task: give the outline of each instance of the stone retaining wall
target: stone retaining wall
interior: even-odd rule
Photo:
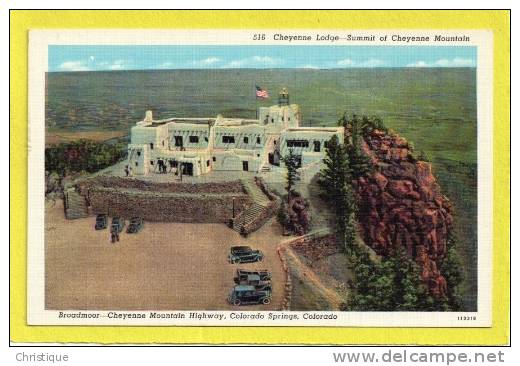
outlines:
[[[281,261],[283,270],[285,274],[285,279],[284,294],[280,310],[285,311],[291,310],[292,292],[292,282],[291,273],[285,255],[285,249],[282,245],[277,248],[277,253]]]
[[[308,234],[284,241],[277,247],[277,253],[280,259],[286,277],[285,281],[284,294],[281,307],[281,310],[291,310],[292,292],[293,289],[291,271],[286,256],[287,247],[292,248],[296,250],[305,248],[311,250],[311,248],[314,243],[318,243],[318,246],[322,246],[331,247],[335,246],[335,239],[330,230],[325,229],[323,230],[317,230]]]
[[[227,223],[232,215],[233,197],[235,198],[235,211],[240,212],[253,203],[251,198],[244,193],[193,194],[187,193],[167,193],[130,190],[124,190],[117,188],[94,187],[89,189],[87,197],[94,213],[105,213],[111,216],[119,216],[127,218],[139,216],[147,221],[200,223]]]

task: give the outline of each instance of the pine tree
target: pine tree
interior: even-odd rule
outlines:
[[[462,300],[459,291],[459,286],[463,279],[463,274],[461,270],[462,266],[460,258],[456,248],[457,240],[451,233],[448,238],[446,255],[440,267],[441,272],[446,280],[448,291],[447,303],[451,309],[457,311],[462,307]]]
[[[340,243],[343,245],[346,254],[350,257],[356,250],[356,231],[357,223],[356,219],[357,207],[355,203],[355,198],[351,184],[346,183],[340,191],[336,201],[337,221],[337,230]]]
[[[418,265],[405,254],[404,250],[397,250],[396,252],[382,259],[380,263],[372,262],[367,254],[360,254],[354,266],[354,281],[353,292],[347,302],[347,309],[351,310],[376,311],[424,311],[441,310],[440,301],[432,299],[421,280]]]
[[[350,166],[352,170],[352,175],[355,180],[370,173],[373,169],[373,167],[370,159],[362,150],[362,146],[363,132],[370,123],[369,118],[364,115],[361,120],[357,115],[353,115],[351,119],[349,119],[347,123],[350,127],[351,135],[351,143],[348,145],[347,150],[349,156]]]
[[[278,221],[282,226],[286,230],[290,222],[290,219],[287,212],[287,204],[284,202],[282,202],[278,211],[277,216]]]
[[[284,163],[287,169],[286,188],[288,196],[288,202],[290,199],[291,195],[295,182],[298,177],[298,173],[299,161],[298,157],[294,153],[292,149],[289,149],[289,154],[285,156],[281,159]]]
[[[348,157],[344,144],[340,144],[337,136],[333,136],[328,142],[324,162],[325,167],[320,173],[319,183],[322,188],[323,194],[327,200],[334,206],[336,219],[336,235],[339,243],[344,247],[347,254],[352,254],[355,243],[356,229],[356,225],[355,217],[356,209],[355,198],[351,184],[352,180]]]
[[[329,201],[333,202],[341,195],[341,191],[345,189],[345,184],[350,184],[349,179],[351,174],[348,159],[344,145],[339,143],[338,137],[335,134],[328,142],[326,146],[326,156],[323,162],[325,166],[320,173],[319,183],[323,189],[323,193]]]

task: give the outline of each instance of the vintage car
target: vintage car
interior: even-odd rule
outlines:
[[[129,225],[126,232],[129,233],[137,233],[142,229],[144,225],[144,221],[143,220],[141,217],[132,217],[130,221]]]
[[[229,260],[232,263],[245,263],[261,261],[263,260],[263,253],[259,250],[254,250],[247,246],[233,246],[230,251]]]
[[[249,285],[254,286],[256,290],[266,290],[271,291],[271,283],[269,280],[265,281],[262,281],[259,275],[254,274],[250,274],[244,277],[244,275],[240,278],[235,277],[234,280],[236,285]]]
[[[246,279],[248,275],[257,275],[259,276],[261,281],[267,281],[271,279],[271,272],[267,270],[253,270],[237,269],[235,278],[234,279],[237,284]]]
[[[271,290],[257,290],[254,286],[246,285],[235,285],[231,291],[228,297],[228,302],[236,306],[252,304],[269,304],[271,301]]]
[[[238,277],[234,277],[234,280],[235,284],[252,285],[256,285],[271,282],[268,280],[262,280],[260,276],[256,274],[249,274],[247,275]]]
[[[95,230],[102,230],[107,228],[108,223],[108,219],[106,214],[98,214],[96,217],[95,226]]]
[[[125,225],[125,221],[123,218],[119,217],[113,217],[112,219],[111,228],[111,232],[121,233],[122,232]]]

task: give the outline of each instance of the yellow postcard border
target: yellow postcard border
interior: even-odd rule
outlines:
[[[393,10],[307,11],[253,11],[247,10],[211,11],[69,10],[11,10],[10,15],[10,262],[10,341],[15,342],[163,343],[182,344],[347,344],[504,345],[509,343],[510,329],[510,12],[506,10]],[[28,29],[92,29],[96,28],[151,29],[263,29],[283,28],[290,29],[342,29],[479,29],[492,31],[494,36],[494,73],[493,90],[494,145],[493,164],[494,199],[493,216],[493,326],[489,328],[341,328],[229,327],[147,327],[73,326],[27,326],[26,321],[27,195]]]

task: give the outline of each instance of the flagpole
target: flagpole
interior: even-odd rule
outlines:
[[[257,94],[256,84],[255,82],[255,106],[256,106],[255,110],[255,114],[256,118],[254,119],[258,120],[259,116],[258,115],[258,98],[256,92]]]

